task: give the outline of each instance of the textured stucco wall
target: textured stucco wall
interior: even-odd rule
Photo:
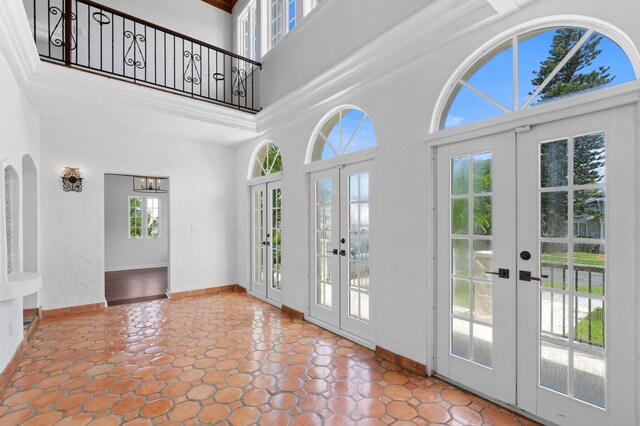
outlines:
[[[22,175],[22,157],[27,154],[34,159],[37,167],[39,156],[39,120],[24,96],[11,70],[0,44],[0,110],[0,163],[4,166],[10,165],[16,172],[18,179],[18,186]],[[22,319],[23,299],[19,298],[0,303],[0,372],[14,354],[16,349],[22,340]],[[6,252],[0,258],[0,275],[5,276],[7,269],[7,264]],[[7,244],[5,235],[0,235],[0,248],[6,251]],[[17,272],[20,268],[20,264],[13,263],[12,268],[13,272]],[[0,285],[8,285],[1,278]],[[12,240],[21,236],[13,234]],[[16,241],[12,242],[15,251]],[[16,206],[12,210],[15,216]],[[12,220],[20,220],[19,216]],[[22,249],[20,244],[17,249]],[[4,181],[4,172],[2,176]]]
[[[45,309],[102,302],[104,297],[105,245],[104,196],[104,174],[108,173],[168,176],[171,180],[169,286],[172,292],[231,284],[236,282],[235,259],[235,212],[232,207],[236,199],[232,184],[235,170],[233,149],[204,142],[189,141],[189,122],[185,121],[180,127],[185,132],[184,140],[155,131],[157,122],[164,120],[160,114],[143,115],[120,104],[97,101],[103,114],[94,114],[91,107],[66,117],[48,117],[42,121],[42,199],[43,219],[42,244],[46,256],[43,260],[43,305]],[[65,166],[81,167],[84,179],[84,188],[82,193],[63,193],[59,179],[60,170]],[[114,113],[137,118],[133,123],[114,118]]]

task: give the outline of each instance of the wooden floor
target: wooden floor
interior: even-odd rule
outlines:
[[[167,267],[155,268],[131,270],[107,272],[105,274],[105,295],[109,306],[161,299],[166,298],[167,282]]]

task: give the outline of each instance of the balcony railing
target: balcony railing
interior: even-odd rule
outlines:
[[[230,52],[127,14],[86,0],[24,0],[38,51],[43,59],[124,80],[252,112],[259,111],[257,74],[261,68],[261,64]]]

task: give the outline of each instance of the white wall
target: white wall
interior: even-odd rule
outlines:
[[[0,161],[4,165],[9,164],[14,167],[22,181],[22,156],[28,154],[32,156],[37,167],[39,160],[39,119],[28,103],[6,59],[3,46],[0,41],[0,95]],[[8,301],[0,302],[0,353],[0,371],[2,371],[13,355],[22,340],[22,317],[23,301],[21,297]],[[0,246],[2,250],[6,250],[5,236],[0,235]],[[6,264],[0,260],[0,271],[6,274]],[[19,215],[14,219],[22,221],[22,217]],[[5,285],[4,280],[0,280],[0,285]],[[1,255],[0,259],[4,259]]]
[[[385,3],[392,14],[387,2],[375,0],[353,9],[341,2],[327,2],[326,19],[320,14],[300,36],[305,42],[294,40],[294,33],[289,34],[290,42],[283,41],[281,52],[272,51],[264,60],[262,98],[268,106],[258,119],[261,135],[237,150],[238,273],[242,284],[249,284],[248,270],[249,212],[246,179],[253,149],[263,140],[272,140],[281,148],[284,163],[283,186],[283,270],[284,304],[303,312],[307,309],[305,262],[306,185],[303,167],[308,144],[317,123],[332,108],[346,104],[358,105],[370,115],[376,131],[379,146],[375,159],[375,212],[377,223],[372,222],[371,252],[377,263],[372,274],[372,284],[375,288],[374,313],[377,345],[423,363],[432,364],[427,358],[429,335],[432,328],[430,299],[434,287],[429,249],[434,237],[427,233],[429,188],[432,169],[425,141],[437,99],[449,78],[466,58],[492,38],[513,27],[538,18],[556,15],[581,15],[597,17],[618,27],[640,47],[640,29],[634,18],[640,11],[640,3],[624,0],[624,7],[614,7],[597,0],[563,1],[539,0],[512,14],[497,19],[494,11],[485,1],[470,1],[460,5],[444,1],[434,2],[417,12],[402,25],[365,47],[367,54],[352,50],[358,44],[334,42],[339,38],[359,40],[365,32],[360,26],[363,9]],[[335,67],[324,69],[331,61],[350,55]],[[306,82],[303,91],[287,92],[301,82]],[[410,43],[404,45],[398,35],[402,30]],[[354,25],[339,25],[329,22],[346,22]]]
[[[104,298],[105,245],[104,198],[104,173],[134,174],[169,177],[171,182],[169,288],[173,292],[231,284],[236,283],[235,258],[236,248],[235,211],[227,207],[235,202],[233,183],[235,170],[233,149],[215,145],[216,137],[213,133],[209,142],[195,142],[190,139],[190,121],[185,119],[176,123],[185,136],[177,137],[158,130],[158,125],[167,119],[160,113],[147,114],[119,103],[109,103],[100,98],[81,98],[72,91],[61,115],[52,111],[42,122],[42,158],[41,173],[43,222],[42,231],[42,249],[47,255],[42,261],[44,286],[43,305],[44,309],[103,302]],[[59,175],[64,166],[81,167],[84,179],[84,190],[80,193],[66,193],[62,191]]]
[[[111,271],[168,266],[169,246],[169,193],[147,194],[134,192],[132,188],[132,176],[108,175],[105,178],[105,209],[104,213],[105,221],[105,271]],[[129,196],[148,198],[156,198],[160,199],[159,236],[155,238],[146,237],[135,239],[129,238]]]

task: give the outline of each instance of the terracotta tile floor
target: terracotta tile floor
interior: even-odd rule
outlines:
[[[534,424],[473,395],[463,392],[440,380],[421,377],[402,370],[394,364],[376,359],[371,351],[302,320],[295,320],[283,314],[279,310],[246,295],[231,293],[170,302],[166,300],[111,307],[104,312],[72,317],[45,319],[39,324],[26,355],[7,388],[0,393],[0,425],[149,425],[153,424],[182,425],[204,424],[325,425],[441,424],[458,425],[530,425]]]

